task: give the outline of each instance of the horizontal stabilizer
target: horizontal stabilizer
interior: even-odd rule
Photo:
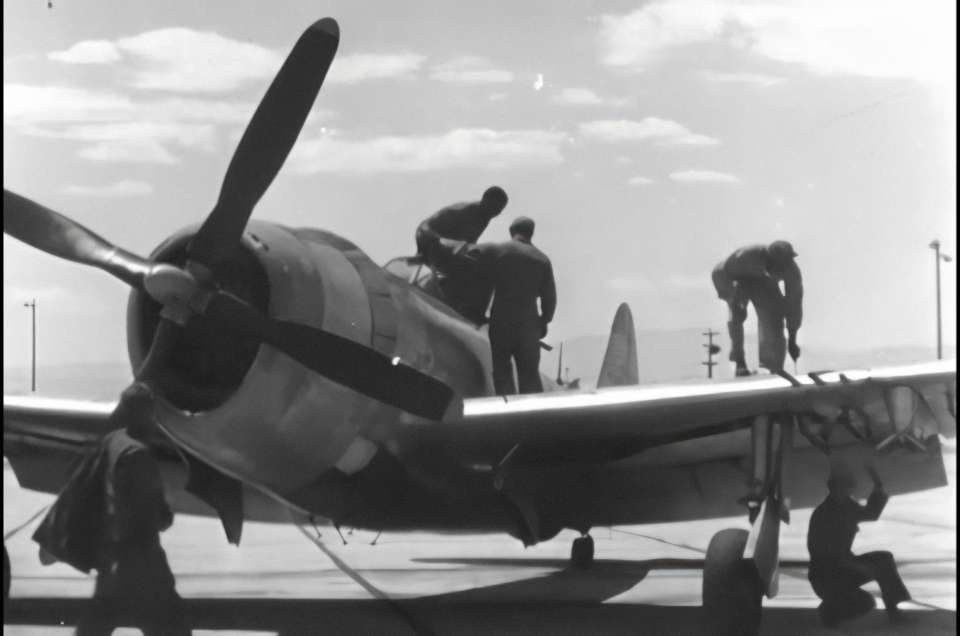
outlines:
[[[622,303],[616,313],[597,385],[598,388],[635,385],[639,384],[637,353],[634,323],[630,308],[626,303]]]

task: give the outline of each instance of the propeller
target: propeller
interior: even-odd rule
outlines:
[[[320,329],[272,318],[235,296],[217,288],[214,269],[229,262],[238,249],[243,231],[255,206],[275,178],[296,141],[334,57],[339,41],[339,28],[334,20],[326,17],[310,26],[298,40],[261,102],[238,145],[225,175],[218,201],[187,248],[188,261],[185,270],[165,263],[154,263],[115,246],[73,220],[17,194],[4,190],[4,233],[55,256],[102,269],[163,304],[160,321],[147,357],[136,375],[138,381],[150,381],[179,340],[182,327],[199,314],[217,324],[249,332],[316,373],[374,399],[423,417],[440,421],[454,396],[454,390],[443,382],[368,347]]]
[[[188,247],[188,257],[211,269],[228,260],[240,244],[241,236],[254,207],[271,184],[291,151],[312,107],[335,55],[339,41],[339,27],[333,18],[324,18],[311,25],[299,39],[264,96],[240,141],[225,175],[217,203]]]
[[[115,276],[132,287],[142,291],[145,277],[150,273],[153,263],[113,245],[101,237],[73,220],[17,194],[3,189],[3,227],[4,233],[49,254],[68,260],[97,267]]]
[[[226,292],[218,290],[210,298],[204,313],[219,324],[229,325],[236,329],[250,330],[263,342],[277,349],[320,375],[379,401],[420,416],[440,421],[454,396],[454,390],[443,382],[401,362],[398,357],[392,358],[357,342],[325,331],[297,323],[277,319],[262,313],[244,301]]]

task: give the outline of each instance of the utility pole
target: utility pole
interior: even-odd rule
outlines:
[[[561,372],[562,366],[563,344],[561,341],[560,346],[558,366],[558,374],[556,380],[557,384],[563,386],[564,383]]]
[[[719,345],[714,345],[712,339],[714,335],[719,335],[719,332],[715,332],[708,328],[708,332],[701,334],[708,337],[708,344],[702,345],[708,349],[708,361],[701,363],[708,367],[708,378],[712,378],[712,367],[719,363],[717,363],[712,361],[712,356],[720,352],[720,348]]]
[[[940,261],[949,262],[953,261],[951,257],[940,253],[940,242],[936,239],[928,246],[935,250],[936,264],[936,297],[937,319],[937,358],[942,360],[942,332],[940,276]]]
[[[36,302],[34,298],[30,303],[24,303],[24,307],[30,307],[32,312],[32,349],[31,382],[31,391],[35,393],[36,385]]]

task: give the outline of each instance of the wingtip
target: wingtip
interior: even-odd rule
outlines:
[[[333,18],[327,17],[315,22],[312,28],[322,31],[339,40],[340,34],[339,25]]]

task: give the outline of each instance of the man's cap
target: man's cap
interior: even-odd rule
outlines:
[[[492,186],[483,193],[482,201],[493,205],[497,207],[501,210],[507,205],[508,199],[506,192],[500,186]]]
[[[792,258],[799,255],[794,250],[792,244],[783,240],[777,240],[770,244],[768,248],[770,252],[776,255],[781,255]]]
[[[512,236],[519,234],[530,240],[533,235],[535,227],[535,222],[528,217],[520,216],[514,220],[509,229],[510,235]]]

